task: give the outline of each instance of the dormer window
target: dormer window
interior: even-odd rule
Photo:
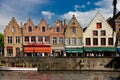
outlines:
[[[102,28],[102,24],[103,23],[100,22],[96,23],[96,27],[97,29],[101,29]]]
[[[76,32],[76,28],[74,27],[71,28],[73,34],[77,33]]]
[[[31,32],[32,32],[32,28],[33,27],[29,26],[28,31]]]
[[[56,29],[56,32],[60,32],[60,28],[58,26]]]
[[[12,28],[12,32],[15,32],[15,28],[13,26]]]
[[[42,27],[42,32],[45,32],[45,26]]]

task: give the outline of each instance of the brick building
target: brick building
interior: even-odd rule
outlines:
[[[22,37],[21,28],[17,23],[17,22],[13,16],[10,22],[9,22],[4,31],[4,56],[7,57],[11,57],[20,56],[20,53],[22,53]]]
[[[55,56],[63,56],[63,55],[65,51],[64,50],[64,42],[65,44],[64,39],[64,35],[65,25],[62,23],[66,23],[59,20],[56,20],[54,25],[51,30],[51,40],[52,52],[54,55]]]
[[[75,16],[74,14],[72,18],[70,21],[70,22],[66,28],[65,33],[65,49],[67,56],[76,56],[81,55],[82,52],[83,54],[83,45],[82,47],[83,43],[82,41],[83,39],[83,31]]]
[[[49,27],[44,19],[42,19],[38,26],[34,26],[34,25],[31,19],[29,17],[29,20],[25,24],[23,28],[23,43],[24,47],[23,45],[24,49],[24,52],[25,56],[46,56],[51,55],[52,50],[51,49],[50,40],[50,36],[51,32]]]

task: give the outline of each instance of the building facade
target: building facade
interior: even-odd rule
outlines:
[[[107,56],[114,55],[114,54],[116,51],[115,45],[116,35],[112,28],[110,26],[102,15],[98,12],[87,27],[87,28],[84,32],[84,38],[83,36],[84,40],[83,39],[84,43],[84,50],[86,55],[89,56]]]
[[[116,42],[115,46],[117,47],[117,52],[120,53],[120,12],[119,12],[112,18],[108,19],[108,23],[109,23],[116,33]]]
[[[54,25],[51,30],[51,37],[50,35],[51,39],[51,42],[52,52],[54,56],[64,56],[65,51],[64,50],[65,43],[64,38],[64,34],[65,26],[62,21],[58,20],[56,20]]]
[[[66,28],[65,33],[65,47],[66,55],[69,56],[77,56],[81,55],[82,52],[83,54],[83,41],[82,43],[83,37],[83,31],[75,16],[76,15],[73,15],[71,20],[70,21],[70,22]]]
[[[4,57],[10,57],[21,56],[22,50],[22,37],[21,28],[17,23],[17,22],[13,16],[10,22],[9,22],[4,31]]]
[[[50,40],[50,36],[51,32],[45,20],[43,18],[41,21],[38,26],[34,26],[34,25],[31,19],[29,19],[25,24],[23,28],[23,43],[24,47],[23,45],[24,51],[25,56],[47,56],[51,54],[51,49]]]

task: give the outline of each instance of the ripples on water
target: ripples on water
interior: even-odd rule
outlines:
[[[120,72],[105,72],[101,71],[103,72],[99,71],[80,71],[82,72],[78,71],[38,71],[40,72],[36,71],[0,71],[0,80],[120,80],[120,79],[117,78],[120,77]]]

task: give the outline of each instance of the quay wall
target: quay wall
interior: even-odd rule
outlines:
[[[119,70],[120,66],[120,57],[111,57],[107,58],[103,57],[95,57],[97,58],[89,57],[78,57],[80,58],[72,57],[68,57],[70,58],[64,57],[26,57],[18,58],[16,57],[12,58],[14,57],[8,58],[2,58],[4,57],[0,58],[0,60],[4,60],[8,62],[9,64],[9,62],[13,62],[18,61],[27,62],[31,64],[36,64],[38,68],[38,70],[43,70],[41,71],[46,70]]]

